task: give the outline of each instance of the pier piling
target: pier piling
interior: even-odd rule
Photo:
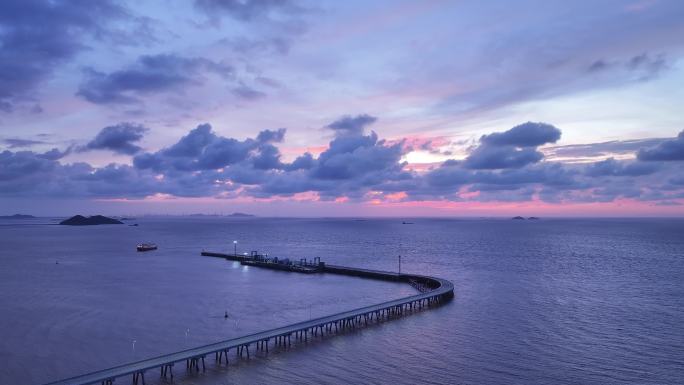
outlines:
[[[438,305],[453,298],[453,283],[438,278],[329,265],[317,261],[303,265],[306,271],[294,269],[289,271],[336,274],[410,283],[420,294],[301,322],[250,335],[169,354],[87,374],[51,383],[46,385],[88,385],[93,384],[112,385],[116,378],[131,375],[133,384],[145,384],[144,371],[152,369],[160,368],[160,376],[173,378],[173,363],[185,361],[187,372],[199,372],[199,361],[201,360],[202,370],[206,372],[205,355],[214,353],[215,361],[219,366],[224,358],[228,366],[228,351],[234,347],[238,358],[245,356],[250,359],[249,345],[255,342],[257,351],[265,351],[268,355],[270,340],[274,341],[274,346],[291,347],[292,333],[297,341],[308,343],[309,333],[314,337],[335,334],[342,334],[355,328],[385,321]],[[253,253],[253,257],[206,252],[202,252],[203,255],[225,258],[231,260],[248,261],[261,256]]]

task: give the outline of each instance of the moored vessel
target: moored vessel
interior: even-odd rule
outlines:
[[[137,251],[140,252],[156,250],[157,249],[157,245],[153,243],[142,243],[137,245]]]

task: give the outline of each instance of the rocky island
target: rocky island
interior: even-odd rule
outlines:
[[[65,220],[64,220],[59,223],[60,225],[81,226],[91,225],[114,224],[124,224],[121,221],[111,218],[100,215],[86,217],[79,215],[77,215]]]

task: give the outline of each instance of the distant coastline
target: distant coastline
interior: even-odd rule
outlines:
[[[35,219],[36,217],[31,215],[23,214],[16,214],[12,215],[0,216],[0,219]]]
[[[190,214],[186,216],[195,217],[245,217],[243,218],[250,217],[256,217],[254,216],[256,215],[239,212],[234,212],[234,213],[226,215],[218,214],[206,214],[200,213]]]

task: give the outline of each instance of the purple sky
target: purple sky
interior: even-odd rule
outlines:
[[[248,211],[261,215],[383,215],[575,215],[628,216],[684,214],[684,39],[684,3],[678,0],[568,1],[305,1],[250,0],[90,1],[4,0],[0,6],[0,212],[57,215],[80,213],[138,214]]]

